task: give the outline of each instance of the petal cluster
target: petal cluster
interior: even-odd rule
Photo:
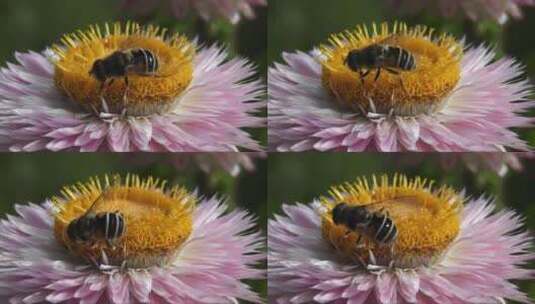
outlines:
[[[227,212],[224,203],[215,198],[202,201],[193,214],[193,232],[171,265],[141,269],[122,269],[118,267],[103,265],[98,269],[70,256],[65,248],[60,247],[53,235],[53,224],[52,205],[48,202],[42,205],[16,205],[17,214],[0,222],[0,227],[3,232],[0,238],[0,296],[11,303],[75,303],[235,303],[239,298],[257,303],[261,302],[259,296],[240,280],[247,279],[258,279],[263,277],[263,271],[254,267],[265,258],[261,250],[263,243],[259,232],[250,233],[255,226],[252,216],[242,211]]]
[[[267,5],[267,0],[220,0],[216,1],[210,0],[166,0],[170,7],[172,13],[176,18],[181,19],[191,10],[195,10],[203,19],[208,20],[216,18],[224,18],[233,23],[239,22],[242,16],[249,19],[256,17],[253,10],[255,6],[263,6]],[[162,1],[160,0],[123,0],[123,6],[128,10],[141,14],[146,14],[154,10]]]
[[[518,80],[522,75],[521,67],[513,59],[505,58],[494,61],[495,52],[483,46],[467,49],[461,60],[461,71],[460,80],[450,95],[446,97],[442,108],[433,113],[407,116],[369,112],[359,113],[337,106],[335,98],[326,91],[322,85],[322,70],[318,52],[309,54],[301,52],[283,54],[284,63],[277,63],[269,70],[268,81],[269,98],[268,103],[269,114],[268,123],[269,146],[272,151],[303,151],[308,150],[331,151],[380,151],[384,152],[407,151],[499,151],[506,148],[522,150],[528,149],[527,145],[509,128],[528,127],[533,125],[533,119],[521,115],[529,108],[535,106],[535,102],[529,99],[531,87],[527,80]]]
[[[254,115],[265,105],[260,99],[262,95],[262,86],[260,81],[248,81],[255,73],[251,63],[241,58],[228,59],[227,51],[217,46],[200,49],[194,59],[193,80],[171,108],[163,112],[145,116],[131,116],[126,113],[119,114],[106,112],[90,113],[78,107],[58,91],[54,84],[54,58],[33,52],[16,54],[18,64],[9,64],[0,73],[0,146],[3,150],[18,151],[34,151],[38,150],[103,151],[125,152],[134,151],[191,151],[235,151],[240,148],[259,150],[260,146],[242,128],[263,126],[263,119]]]
[[[402,303],[423,303],[427,304],[450,303],[503,303],[505,298],[527,303],[529,299],[509,280],[534,278],[535,271],[525,268],[527,262],[535,258],[535,254],[529,251],[532,239],[527,232],[521,232],[522,219],[512,211],[506,210],[495,212],[493,203],[484,197],[470,201],[463,209],[460,233],[441,258],[431,265],[409,269],[378,267],[369,266],[365,269],[340,257],[332,247],[322,238],[320,214],[314,207],[301,204],[283,206],[284,215],[277,216],[269,222],[268,231],[269,256],[268,261],[269,295],[273,303],[375,303],[379,304]]]
[[[260,158],[265,158],[267,154],[259,152],[239,153],[228,152],[230,153],[198,153],[185,156],[176,154],[171,156],[169,160],[178,168],[184,167],[189,162],[194,162],[202,170],[207,173],[209,173],[218,169],[222,169],[234,177],[239,175],[242,171],[242,169],[246,171],[255,171],[255,159]]]
[[[389,0],[388,3],[396,9],[400,9],[412,13],[427,9],[435,10],[445,17],[452,17],[460,14],[474,21],[486,19],[490,19],[503,24],[511,17],[518,19],[522,17],[521,6],[531,6],[535,5],[535,1],[531,0],[452,0],[425,1],[419,0]]]

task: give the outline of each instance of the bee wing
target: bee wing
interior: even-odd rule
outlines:
[[[94,209],[99,205],[104,202],[104,197],[105,191],[102,191],[100,195],[99,195],[88,209],[87,209],[85,214],[87,215],[88,214],[93,213]]]
[[[378,201],[373,202],[367,205],[365,205],[368,210],[373,211],[380,211],[384,209],[388,210],[389,214],[394,214],[399,217],[403,217],[412,213],[413,210],[421,208],[421,204],[417,197],[408,195],[409,196],[404,196],[398,197],[394,199],[389,199]],[[396,206],[403,205],[403,208],[392,208],[392,205]]]
[[[399,39],[399,35],[395,34],[391,34],[393,35],[388,36],[385,38],[377,42],[377,44],[393,45],[397,45]]]

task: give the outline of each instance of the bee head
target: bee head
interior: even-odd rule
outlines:
[[[338,225],[339,224],[343,223],[343,220],[345,216],[345,211],[347,207],[347,204],[345,203],[338,203],[332,210],[332,219],[334,223]]]
[[[89,75],[102,82],[106,80],[106,76],[104,70],[103,64],[103,60],[99,59],[97,59],[93,64],[93,65],[90,71],[89,70]]]
[[[344,64],[348,66],[351,70],[357,70],[361,64],[360,59],[359,51],[357,50],[351,50],[348,54],[344,59]]]

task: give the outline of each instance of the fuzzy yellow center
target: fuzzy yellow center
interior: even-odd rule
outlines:
[[[432,29],[421,26],[409,28],[404,24],[395,23],[391,30],[385,22],[378,28],[374,23],[371,29],[359,26],[356,30],[332,35],[329,44],[321,46],[322,81],[325,88],[343,106],[359,112],[368,113],[394,114],[402,116],[412,116],[423,113],[431,113],[440,109],[460,79],[460,61],[463,47],[451,37],[444,35],[434,38]],[[373,45],[386,46],[390,50],[385,53],[385,58],[378,63],[370,64],[378,57],[363,50]],[[359,64],[351,69],[346,61],[348,53],[355,50],[360,53]],[[412,69],[408,69],[407,59],[408,55],[414,58]],[[379,66],[382,71],[375,81]],[[366,76],[360,75],[368,72]]]
[[[332,188],[331,197],[322,199],[326,210],[322,217],[322,232],[324,237],[341,255],[354,261],[360,265],[375,265],[403,267],[409,268],[431,263],[442,254],[459,233],[460,225],[459,209],[462,203],[462,198],[449,188],[432,189],[432,184],[419,178],[410,180],[404,176],[396,175],[391,182],[385,175],[378,181],[374,175],[371,186],[367,180],[359,180],[355,183]],[[340,203],[345,203],[351,207],[364,207],[368,213],[377,215],[374,222],[352,230],[344,223],[335,224],[333,217],[333,208]],[[386,229],[381,220],[385,217],[391,219],[397,230],[397,235],[392,242],[388,243],[381,242],[379,230]]]
[[[92,27],[88,30],[66,35],[62,39],[63,45],[53,47],[59,58],[56,62],[55,75],[55,83],[58,88],[73,101],[89,111],[120,113],[125,112],[132,115],[147,115],[164,111],[173,105],[177,98],[189,85],[193,76],[193,65],[194,47],[185,37],[178,35],[165,37],[166,30],[150,26],[143,28],[134,23],[127,23],[123,29],[120,24],[114,24],[111,28],[107,23],[102,29],[98,27]],[[158,64],[154,71],[147,67],[147,58],[139,58],[137,62],[115,60],[110,56],[116,52],[129,54],[133,50],[140,49],[154,56]],[[99,71],[105,76],[105,80],[99,79],[89,73],[97,60],[101,60],[105,63]]]
[[[123,183],[117,175],[110,181],[107,176],[103,187],[99,180],[92,180],[87,184],[81,184],[71,187],[66,187],[63,192],[64,197],[55,199],[58,210],[55,219],[54,233],[57,240],[73,254],[95,264],[126,265],[130,267],[147,267],[155,265],[163,265],[172,261],[182,244],[187,240],[192,230],[192,216],[191,211],[196,199],[181,188],[176,187],[166,191],[163,183],[153,179],[142,180],[136,176],[128,176]],[[91,234],[88,241],[82,241],[71,238],[67,232],[68,227],[76,220],[88,215],[88,210],[94,214],[120,213],[124,220],[125,232],[114,240],[110,240],[97,232]]]

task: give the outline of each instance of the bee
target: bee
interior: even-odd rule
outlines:
[[[335,224],[345,226],[350,232],[355,231],[359,232],[359,237],[357,241],[357,246],[360,242],[361,236],[365,235],[376,242],[381,245],[390,245],[395,241],[398,233],[396,226],[392,219],[385,213],[371,211],[369,205],[361,206],[351,206],[345,202],[341,202],[334,207],[332,211],[332,219]]]
[[[93,203],[89,209],[81,216],[70,222],[67,227],[67,235],[70,240],[79,243],[91,243],[96,241],[103,240],[111,247],[113,247],[113,243],[123,235],[125,231],[125,221],[123,215],[119,212],[104,212],[96,213],[93,211],[95,206],[102,201],[102,193]]]
[[[374,81],[378,79],[382,70],[384,70],[395,75],[399,75],[400,71],[410,71],[416,69],[416,62],[414,56],[408,51],[400,47],[383,43],[376,43],[361,49],[351,50],[343,61],[352,71],[359,73],[361,81],[364,82],[364,78],[374,69],[377,70]]]
[[[101,83],[100,89],[101,93],[106,83],[110,86],[116,78],[124,77],[126,86],[128,87],[128,74],[132,73],[142,75],[154,75],[158,72],[159,64],[157,56],[151,50],[140,48],[134,48],[115,52],[104,58],[98,59],[94,62],[89,74]]]

